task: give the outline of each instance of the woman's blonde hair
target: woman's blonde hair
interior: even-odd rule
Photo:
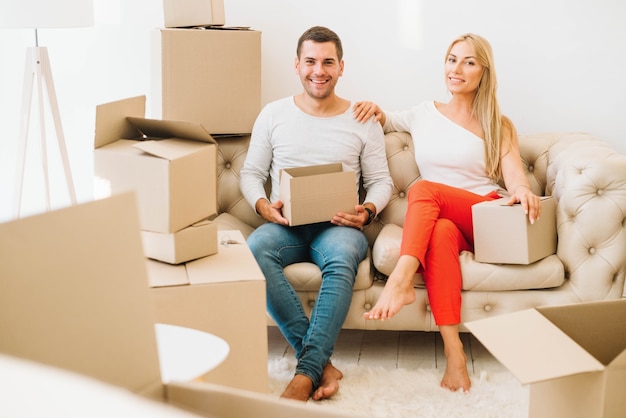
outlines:
[[[503,138],[510,140],[513,135],[503,135],[503,129],[514,129],[509,120],[501,115],[500,109],[497,98],[497,81],[493,54],[491,46],[485,38],[475,34],[468,33],[460,36],[451,43],[446,54],[446,60],[454,45],[463,41],[468,42],[474,50],[477,61],[484,69],[473,101],[472,112],[478,119],[483,130],[485,145],[486,173],[493,181],[498,181],[501,176],[500,158],[503,146],[508,148],[510,144],[503,144]]]

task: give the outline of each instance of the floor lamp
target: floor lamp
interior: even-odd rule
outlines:
[[[36,90],[38,107],[39,134],[45,187],[46,210],[50,210],[50,183],[49,179],[45,117],[45,104],[47,100],[55,127],[56,136],[71,203],[76,205],[77,201],[60,115],[47,48],[39,45],[38,29],[47,28],[63,28],[93,26],[93,0],[0,0],[0,28],[25,28],[34,29],[36,46],[27,48],[22,97],[21,119],[16,170],[13,213],[16,218],[20,216],[25,172],[25,168],[34,86]]]

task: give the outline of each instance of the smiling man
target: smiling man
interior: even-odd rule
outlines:
[[[266,278],[267,310],[295,352],[297,363],[294,377],[281,397],[305,401],[311,398],[318,400],[327,398],[337,393],[342,373],[332,365],[330,359],[334,345],[350,306],[358,265],[367,256],[368,242],[362,230],[387,204],[392,192],[392,181],[388,170],[382,128],[372,120],[361,125],[352,115],[352,102],[335,95],[335,87],[344,70],[342,43],[337,34],[327,28],[317,26],[306,30],[298,40],[294,70],[302,82],[303,90],[300,94],[275,101],[264,107],[254,125],[247,157],[241,172],[240,188],[247,201],[267,222],[256,229],[248,239],[248,244]],[[365,200],[350,213],[338,213],[328,222],[291,226],[282,213],[283,204],[278,198],[280,169],[334,163],[340,162],[356,173],[355,192],[362,180],[366,193]],[[310,319],[306,315],[299,298],[284,274],[284,267],[299,262],[312,262],[319,266],[322,273],[322,283]],[[264,185],[269,176],[272,190],[267,197]]]

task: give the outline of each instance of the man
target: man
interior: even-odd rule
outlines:
[[[246,199],[267,222],[256,229],[248,239],[248,244],[266,278],[268,311],[295,352],[297,360],[295,375],[281,397],[306,401],[310,398],[318,400],[330,397],[337,392],[342,373],[331,364],[330,357],[350,305],[358,264],[367,256],[368,242],[362,230],[387,203],[391,195],[392,182],[387,165],[382,128],[373,119],[361,125],[353,116],[351,102],[337,96],[334,89],[344,70],[342,44],[336,33],[324,27],[313,27],[303,33],[298,42],[295,69],[304,88],[300,94],[270,103],[261,111],[254,125],[247,157],[241,172],[240,188]],[[363,203],[356,206],[353,213],[337,213],[331,221],[291,227],[281,211],[283,204],[278,198],[280,169],[342,162],[357,174],[357,189],[361,176],[367,193]],[[283,269],[288,265],[306,261],[316,263],[322,271],[322,284],[309,321],[294,289],[285,277]],[[268,199],[264,187],[268,175],[271,179],[271,192]]]

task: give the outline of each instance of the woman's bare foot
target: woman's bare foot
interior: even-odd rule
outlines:
[[[467,359],[458,332],[458,325],[452,326],[440,326],[442,336],[444,340],[444,351],[447,361],[446,369],[441,382],[441,386],[455,392],[461,388],[465,394],[469,392],[471,385],[466,363]]]
[[[380,297],[374,307],[369,311],[364,313],[364,319],[384,320],[391,319],[404,306],[413,303],[416,298],[413,286],[413,278],[419,266],[419,261],[415,257],[404,255],[400,257],[396,266],[388,278]]]
[[[311,396],[313,389],[313,383],[311,379],[304,375],[296,374],[290,382],[284,391],[281,395],[281,399],[282,398],[297,400],[306,402]]]
[[[339,389],[339,382],[343,377],[343,373],[332,365],[329,361],[324,368],[319,387],[315,391],[312,396],[312,400],[318,400],[327,399],[331,397],[337,393]]]

